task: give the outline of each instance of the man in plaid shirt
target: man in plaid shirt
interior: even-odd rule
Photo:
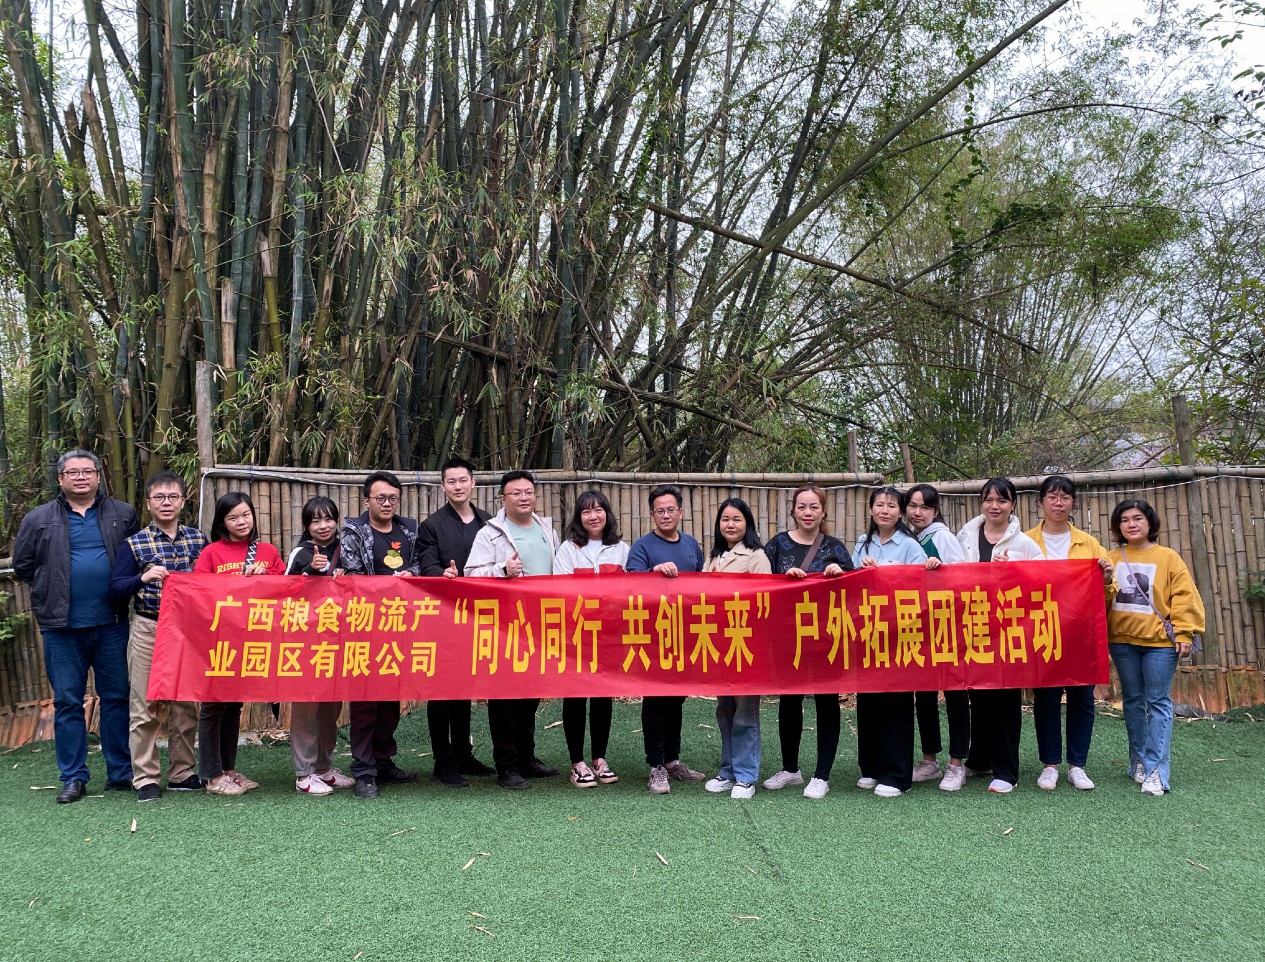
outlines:
[[[135,597],[128,647],[128,665],[130,685],[130,727],[129,738],[133,767],[133,785],[140,803],[159,799],[161,768],[156,745],[159,703],[146,700],[163,584],[170,572],[190,572],[208,540],[199,529],[178,522],[185,503],[186,488],[182,477],[172,472],[159,472],[147,480],[145,489],[147,506],[152,519],[150,524],[119,546],[109,587],[112,599]],[[196,771],[194,743],[198,725],[198,707],[194,702],[167,702],[168,789],[172,791],[198,791],[204,786]]]

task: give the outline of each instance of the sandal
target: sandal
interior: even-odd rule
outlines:
[[[593,767],[597,781],[603,784],[613,784],[619,782],[619,776],[611,770],[605,759],[595,759]]]
[[[578,762],[571,768],[570,779],[572,784],[578,788],[584,788],[595,787],[597,783],[596,777],[590,768],[583,762]]]

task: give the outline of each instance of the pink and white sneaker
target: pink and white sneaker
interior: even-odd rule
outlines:
[[[328,784],[318,775],[313,774],[301,778],[297,778],[295,784],[296,790],[302,793],[317,796],[333,794],[334,788]]]

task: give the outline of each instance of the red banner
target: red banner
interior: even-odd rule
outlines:
[[[946,565],[933,572],[914,565],[864,569],[837,578],[702,574],[669,579],[653,574],[497,579],[175,575],[165,581],[148,698],[205,701],[340,701],[686,694],[756,694],[925,690],[1101,684],[1108,680],[1104,599],[1100,567],[1092,560]]]

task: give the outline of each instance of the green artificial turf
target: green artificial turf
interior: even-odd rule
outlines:
[[[424,712],[402,721],[400,764],[423,772],[419,785],[383,787],[380,800],[361,801],[348,791],[317,799],[294,793],[288,744],[242,748],[238,768],[263,784],[242,799],[176,793],[142,806],[125,792],[54,805],[55,767],[50,742],[0,756],[0,959],[496,960],[633,959],[983,960],[1022,959],[1256,960],[1265,957],[1265,862],[1259,832],[1265,813],[1265,724],[1179,722],[1174,743],[1173,792],[1163,799],[1145,798],[1124,774],[1124,730],[1119,718],[1099,716],[1089,767],[1098,789],[1039,791],[1032,721],[1025,720],[1022,784],[1011,796],[989,796],[979,778],[955,796],[926,783],[891,801],[856,790],[855,719],[846,712],[843,742],[827,798],[814,803],[792,788],[740,802],[676,782],[667,798],[647,794],[637,705],[617,704],[610,760],[623,781],[579,792],[561,777],[512,793],[483,778],[464,791],[432,784]],[[686,707],[684,760],[713,775],[720,751],[711,701],[691,698]],[[545,761],[566,768],[559,702],[545,702],[540,711],[538,749]],[[779,767],[775,699],[764,704],[765,777]],[[489,761],[484,710],[475,708],[477,754]],[[92,792],[103,784],[103,765],[94,752]],[[802,760],[811,765],[814,735],[807,731]]]

